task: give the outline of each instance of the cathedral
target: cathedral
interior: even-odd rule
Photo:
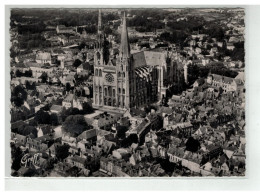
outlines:
[[[125,15],[123,16],[122,21],[121,40],[119,50],[119,54],[115,55],[111,54],[108,41],[107,41],[103,32],[103,27],[101,17],[101,12],[99,9],[98,22],[98,27],[97,42],[94,49],[94,65],[93,88],[93,107],[98,109],[113,110],[120,112],[133,107],[142,107],[158,101],[165,97],[167,88],[173,83],[176,76],[176,65],[171,54],[167,51],[159,49],[154,49],[146,51],[141,51],[137,53],[131,54]]]

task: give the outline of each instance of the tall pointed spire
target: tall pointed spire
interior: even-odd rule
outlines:
[[[102,28],[102,21],[101,18],[102,20],[101,15],[101,9],[99,9],[98,20],[98,34],[101,34]]]
[[[120,50],[119,56],[123,58],[129,58],[130,56],[130,47],[128,37],[128,33],[126,25],[126,21],[125,12],[124,13],[122,25],[121,37],[121,41]]]

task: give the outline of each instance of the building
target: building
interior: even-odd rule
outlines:
[[[47,52],[41,52],[41,51],[36,54],[36,59],[35,59],[37,63],[43,64],[47,63],[51,64],[51,54]]]
[[[58,34],[74,34],[75,33],[74,30],[76,30],[72,27],[67,27],[63,25],[58,25],[56,28],[57,35]]]
[[[222,88],[224,92],[228,92],[237,91],[238,85],[234,78],[232,78],[215,74],[209,74],[207,78],[207,83],[213,87],[214,88],[220,88],[220,87]]]
[[[74,95],[72,94],[68,94],[64,100],[62,102],[62,106],[66,108],[67,109],[73,107],[73,101]]]
[[[121,36],[121,42],[119,50],[119,55],[110,55],[109,51],[108,44],[102,33],[101,16],[99,16],[98,33],[98,41],[95,45],[94,61],[93,96],[94,100],[93,105],[94,108],[104,109],[109,108],[109,110],[116,109],[114,110],[123,111],[132,107],[138,107],[146,105],[161,99],[166,96],[166,91],[173,81],[173,66],[172,59],[168,51],[158,50],[143,51],[133,54],[130,53],[130,45],[128,39],[128,33],[126,25],[126,20],[125,15],[123,18]]]

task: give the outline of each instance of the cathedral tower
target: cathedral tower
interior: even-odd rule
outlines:
[[[130,91],[134,92],[134,89],[131,90],[130,87],[135,85],[134,72],[132,65],[132,60],[130,52],[130,47],[128,38],[128,34],[126,25],[126,21],[125,14],[122,20],[122,27],[121,42],[119,50],[119,55],[115,58],[109,58],[109,48],[106,42],[105,36],[102,30],[101,15],[101,11],[99,11],[98,24],[98,31],[97,38],[98,40],[95,46],[94,59],[94,67],[93,90],[93,105],[95,108],[111,110],[113,109],[118,111],[130,108],[131,106],[130,99],[131,95],[134,100],[134,94],[130,95]]]
[[[103,42],[104,42],[102,29],[101,16],[101,10],[99,10],[98,21],[98,28],[97,41],[94,46],[94,70],[93,89],[93,104],[97,106],[102,106],[103,104],[103,79],[102,74],[104,67],[104,63],[103,46]]]
[[[132,64],[132,60],[130,52],[130,46],[128,37],[128,33],[126,23],[126,21],[125,12],[123,18],[122,22],[121,39],[121,41],[119,51],[119,55],[117,59],[117,64],[118,84],[118,89],[120,92],[118,93],[118,97],[119,107],[123,108],[127,108],[127,109],[131,107],[131,100],[133,103],[133,100],[134,96],[130,93],[132,92],[133,94],[134,90],[135,81],[134,76],[134,70]]]
[[[101,9],[99,9],[98,20],[98,34],[102,34],[102,22]]]

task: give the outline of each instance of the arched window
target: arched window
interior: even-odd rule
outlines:
[[[125,77],[125,72],[123,72],[123,77]]]
[[[102,72],[100,68],[99,70],[99,76],[101,77],[102,76]]]
[[[123,87],[123,94],[125,94],[125,89]]]
[[[110,97],[108,100],[108,106],[112,106],[112,101]]]
[[[109,85],[108,90],[108,94],[111,98],[112,96],[112,89]]]
[[[96,93],[95,98],[95,104],[98,104],[98,97]]]
[[[125,97],[123,95],[122,102],[123,108],[125,105]]]
[[[100,94],[99,99],[99,103],[101,106],[102,102],[102,96]]]
[[[101,56],[99,52],[97,52],[97,58],[99,61]]]
[[[116,105],[116,100],[114,98],[113,103],[114,108]]]
[[[105,96],[107,96],[107,88],[104,88],[105,92]]]
[[[118,89],[118,93],[120,94],[121,93],[121,89],[119,87]]]
[[[100,85],[99,90],[99,92],[102,93],[102,89]]]
[[[113,97],[115,97],[115,89],[113,89]]]
[[[118,106],[120,106],[120,97],[118,97]]]
[[[98,69],[96,69],[95,72],[95,76],[98,76]]]
[[[118,73],[118,77],[121,77],[121,73],[119,71]]]

